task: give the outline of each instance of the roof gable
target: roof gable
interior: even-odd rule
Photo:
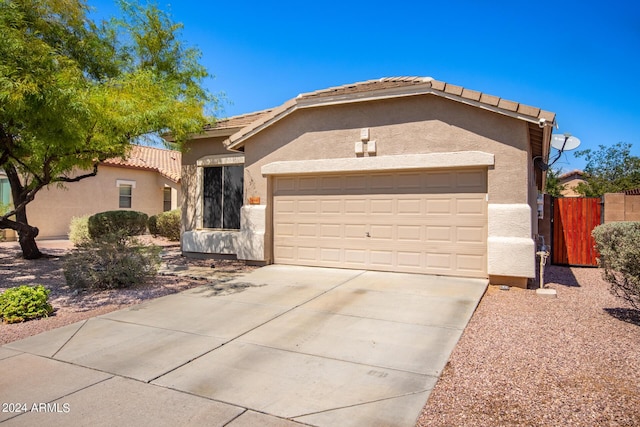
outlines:
[[[259,112],[253,121],[233,134],[224,143],[230,150],[241,150],[246,140],[295,111],[299,109],[400,97],[423,95],[435,95],[505,115],[528,122],[532,145],[535,151],[546,158],[551,135],[551,128],[555,123],[555,114],[538,108],[458,86],[435,80],[429,77],[394,77],[366,81],[324,89],[299,95],[276,108]]]
[[[113,158],[105,160],[103,164],[111,166],[132,168],[137,169],[154,171],[176,183],[180,181],[181,173],[181,152],[174,150],[170,150],[138,145],[133,145],[125,158]]]

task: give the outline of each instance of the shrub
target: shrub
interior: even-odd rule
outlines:
[[[603,276],[609,283],[613,294],[627,300],[635,309],[640,309],[640,222],[615,222],[597,226],[592,232],[598,252],[600,253],[599,264],[603,271]]]
[[[76,246],[90,240],[88,225],[89,215],[78,217],[73,217],[71,220],[69,230],[69,240]]]
[[[50,291],[41,285],[33,286],[35,287],[23,285],[18,287],[10,288],[0,294],[0,317],[7,323],[15,323],[42,317],[46,317],[53,312],[53,308],[48,302],[48,296]]]
[[[157,226],[157,222],[158,216],[156,215],[152,215],[154,216],[150,216],[147,222],[147,226],[150,234],[156,237],[159,235],[159,231]]]
[[[122,288],[134,286],[144,283],[148,278],[155,276],[160,263],[160,246],[144,246],[134,238],[127,238],[120,234],[104,235],[100,240],[87,242],[80,245],[66,256],[64,263],[64,275],[69,286],[80,289],[93,289],[91,290]]]
[[[176,241],[180,239],[181,215],[181,211],[179,209],[165,212],[158,215],[156,224],[158,232],[158,235],[165,237],[170,240]]]
[[[96,214],[90,217],[88,221],[88,229],[91,239],[96,240],[105,236],[117,234],[128,237],[144,234],[146,230],[148,217],[147,215],[141,212],[133,211],[117,210],[115,211],[108,211]]]

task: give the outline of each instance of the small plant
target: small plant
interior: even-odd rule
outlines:
[[[603,270],[603,276],[609,283],[613,294],[627,300],[635,309],[640,309],[640,222],[615,222],[601,225],[593,229],[592,234],[596,242],[596,248],[600,254],[599,265]]]
[[[48,296],[50,291],[41,285],[33,286],[28,286],[24,285],[19,287],[9,288],[0,294],[0,316],[5,323],[16,323],[38,318],[46,317],[53,312],[53,308],[48,302]]]
[[[87,242],[91,239],[89,233],[88,225],[89,215],[78,217],[73,217],[71,220],[69,230],[69,240],[76,246],[83,243]]]
[[[157,225],[158,215],[152,215],[154,216],[150,216],[147,222],[147,226],[150,234],[154,237],[160,236],[159,235],[159,231]]]
[[[159,235],[173,241],[177,241],[180,240],[181,212],[178,208],[177,210],[160,213],[157,217],[156,225]]]
[[[161,261],[160,256],[161,248],[157,246],[146,246],[142,244],[135,238],[129,238],[121,233],[102,236],[98,241],[91,241],[81,244],[66,256],[63,269],[65,277],[69,286],[79,289],[88,289],[97,290],[132,287],[143,283],[149,278],[156,274]]]
[[[142,212],[121,210],[107,211],[90,216],[88,220],[88,231],[91,239],[96,240],[106,236],[118,234],[125,237],[141,235],[146,232],[148,216]]]

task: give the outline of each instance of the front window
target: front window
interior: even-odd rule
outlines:
[[[172,208],[172,191],[171,187],[164,187],[163,190],[163,211],[166,212],[171,210]]]
[[[240,229],[240,210],[243,204],[243,165],[224,165],[226,166],[209,167],[205,167],[203,171],[203,228],[232,229]]]
[[[132,185],[128,184],[120,184],[119,189],[119,208],[131,208],[132,204]]]

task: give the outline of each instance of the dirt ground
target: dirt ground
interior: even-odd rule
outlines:
[[[162,259],[164,267],[171,267],[144,285],[127,289],[116,289],[99,292],[79,292],[67,286],[63,273],[63,256],[72,246],[69,242],[59,241],[40,242],[41,249],[47,256],[37,260],[25,260],[20,257],[19,247],[14,243],[0,243],[0,293],[8,288],[23,285],[43,285],[50,290],[49,300],[55,311],[50,317],[14,324],[0,323],[0,345],[116,310],[151,299],[178,292],[216,280],[222,285],[226,282],[256,268],[234,260],[203,260],[182,257],[177,244],[165,240],[147,238],[148,242],[163,246]],[[183,274],[186,266],[192,267],[196,270],[208,270],[212,279],[205,279],[186,275],[178,276],[174,274]]]

